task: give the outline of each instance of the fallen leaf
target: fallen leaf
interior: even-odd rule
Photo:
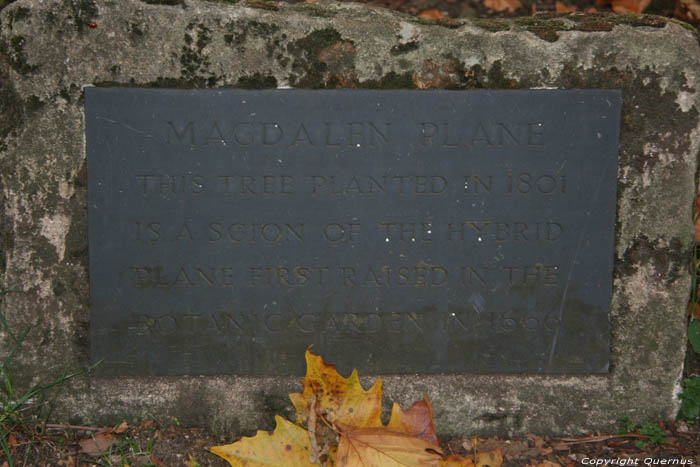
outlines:
[[[13,447],[17,445],[18,444],[16,439],[12,433],[10,433],[8,437],[7,444],[9,447]]]
[[[577,11],[577,7],[574,5],[567,5],[561,2],[557,1],[556,3],[555,1],[555,9],[556,13],[562,13],[573,12]]]
[[[100,456],[109,452],[110,448],[115,441],[114,435],[108,432],[95,433],[91,438],[87,438],[79,441],[82,452],[90,456]]]
[[[522,456],[522,454],[530,449],[528,443],[524,442],[516,442],[507,445],[502,448],[502,454],[507,457],[513,458],[517,458]]]
[[[397,403],[393,404],[391,417],[387,427],[392,430],[408,434],[421,439],[439,447],[440,443],[436,433],[433,417],[432,407],[428,398],[424,396],[424,400],[415,402],[411,408],[404,412]]]
[[[64,467],[78,467],[78,463],[76,457],[72,456],[68,456],[67,458],[59,460],[58,465]],[[4,467],[8,464],[4,463],[3,466]]]
[[[467,439],[465,439],[462,444],[462,446],[466,451],[470,451],[473,449],[472,445],[471,440]]]
[[[417,17],[425,19],[435,19],[435,20],[448,18],[447,17],[447,16],[443,14],[440,10],[433,8],[434,9],[430,9],[424,10],[419,13],[418,13]]]
[[[475,456],[461,457],[456,455],[452,455],[444,459],[439,463],[439,467],[499,467],[502,465],[503,459],[500,449],[495,449],[497,450],[486,452],[478,452]]]
[[[696,0],[678,0],[676,6],[674,13],[674,15],[683,20],[689,22],[696,23],[700,22],[700,3]],[[700,206],[700,195],[697,200],[698,206]],[[696,241],[698,241],[697,238],[697,223],[696,226]]]
[[[531,440],[536,448],[541,448],[544,444],[544,439],[534,434],[530,433],[528,435],[527,433],[527,438]]]
[[[641,13],[648,7],[652,0],[596,0],[596,6],[603,6],[609,4],[611,5],[613,11],[617,13]]]
[[[405,433],[394,431],[386,427],[376,427],[360,428],[335,424],[340,428],[340,439],[337,454],[337,467],[353,467],[357,466],[376,467],[439,467],[442,456],[441,450],[433,444]]]
[[[483,439],[479,440],[478,444],[475,443],[478,451],[485,451],[483,452],[491,451],[502,448],[506,445],[505,441],[493,438],[489,438],[487,439]]]
[[[446,458],[441,460],[438,467],[470,467],[474,466],[474,465],[471,459],[464,458],[460,456],[455,455],[451,455]]]
[[[500,449],[495,449],[497,450],[486,452],[478,452],[475,457],[474,462],[475,467],[499,467],[502,465],[503,459]]]
[[[690,301],[688,310],[690,315],[691,319],[700,319],[700,304],[691,302]]]
[[[598,10],[594,7],[590,7],[583,11],[586,13],[596,13]]]
[[[495,11],[503,11],[514,12],[522,7],[522,3],[518,0],[485,0],[484,5],[488,8]]]
[[[126,421],[124,421],[114,429],[114,433],[120,434],[121,433],[122,433],[128,429],[128,425]]]
[[[378,379],[370,390],[365,391],[362,387],[356,370],[353,371],[349,378],[345,378],[338,374],[335,365],[325,363],[322,358],[307,349],[306,354],[307,371],[303,383],[304,389],[302,393],[294,393],[289,396],[297,412],[297,421],[301,423],[307,421],[309,414],[309,407],[313,398],[316,398],[317,410],[326,420],[356,427],[378,427],[382,425],[381,421],[382,381]]]
[[[310,449],[308,432],[299,426],[280,417],[275,415],[276,427],[273,432],[258,431],[255,437],[245,437],[233,444],[212,447],[210,451],[228,461],[231,466],[238,467],[294,466],[299,467],[319,467],[309,462]]]

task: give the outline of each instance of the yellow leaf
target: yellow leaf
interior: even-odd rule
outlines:
[[[276,415],[276,427],[273,433],[258,431],[255,437],[245,437],[233,444],[211,447],[211,452],[225,459],[232,467],[287,467],[291,466],[300,467],[319,467],[309,462],[310,449],[308,432],[302,428]]]
[[[426,441],[407,434],[391,430],[386,427],[355,428],[341,425],[340,438],[337,454],[337,467],[352,467],[356,466],[371,467],[438,467],[442,456],[440,448]]]
[[[446,458],[440,461],[439,467],[473,467],[474,465],[471,459],[464,458],[460,456],[455,455],[451,455]]]
[[[397,403],[394,403],[389,423],[387,427],[392,430],[408,434],[419,438],[439,447],[440,445],[436,432],[433,417],[432,407],[428,398],[424,396],[424,400],[415,402],[411,408],[404,412]]]
[[[316,409],[326,420],[356,427],[376,427],[381,426],[381,419],[382,381],[378,378],[372,388],[366,391],[362,387],[355,369],[349,378],[345,378],[338,374],[335,365],[325,363],[322,358],[307,349],[306,354],[307,371],[303,383],[304,389],[302,393],[289,394],[290,398],[297,411],[297,421],[301,423],[307,421],[309,414],[309,407],[314,396],[316,397]]]

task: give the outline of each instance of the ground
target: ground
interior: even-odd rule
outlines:
[[[56,424],[36,425],[42,432],[24,432],[17,429],[10,440],[14,464],[20,466],[167,466],[225,466],[229,464],[206,450],[211,446],[235,441],[228,435],[216,435],[205,430],[180,427],[171,421],[167,423],[151,421],[139,426],[129,427],[125,424],[114,428],[86,427],[80,428]],[[541,438],[534,434],[508,440],[495,438],[481,439],[457,438],[441,441],[445,451],[467,457],[476,446],[479,452],[500,449],[504,459],[503,466],[510,467],[523,466],[548,467],[584,465],[592,459],[639,459],[638,465],[661,465],[661,459],[684,461],[686,465],[697,465],[700,461],[700,426],[681,421],[668,424],[659,423],[650,436],[641,435],[637,432],[622,434],[589,433],[584,436],[559,438]],[[656,444],[653,439],[664,441]]]

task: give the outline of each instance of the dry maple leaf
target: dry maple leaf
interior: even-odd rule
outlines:
[[[336,424],[340,430],[340,439],[337,452],[337,467],[438,467],[443,456],[440,448],[431,443],[416,437],[384,427],[357,428],[340,424]]]
[[[407,411],[403,411],[397,403],[393,404],[391,417],[387,428],[414,436],[430,443],[438,447],[440,446],[439,440],[436,433],[433,417],[432,407],[428,398],[424,396],[424,400],[415,402]]]
[[[299,426],[276,415],[276,429],[272,432],[258,431],[255,437],[245,437],[233,444],[212,447],[209,451],[227,460],[232,467],[285,467],[289,466],[300,467],[319,467],[309,462],[310,449],[308,432]]]
[[[522,4],[520,0],[485,0],[484,5],[488,8],[495,11],[503,11],[514,12],[519,9],[522,8]]]
[[[288,395],[297,411],[297,421],[301,423],[308,419],[310,403],[315,396],[317,412],[330,422],[337,422],[356,427],[381,427],[382,380],[378,379],[370,390],[365,391],[362,387],[355,369],[349,378],[345,378],[338,374],[335,365],[325,363],[322,358],[307,349],[306,354],[307,371],[303,383],[304,389],[302,393],[295,393]]]

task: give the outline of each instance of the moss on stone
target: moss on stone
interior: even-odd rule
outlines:
[[[297,12],[310,16],[315,17],[325,18],[329,18],[333,17],[337,15],[336,11],[326,7],[319,6],[315,4],[305,3],[300,3],[302,4],[295,5],[292,9]]]
[[[187,27],[184,36],[185,45],[182,46],[180,58],[182,76],[186,79],[192,79],[205,73],[209,73],[210,62],[207,56],[201,52],[211,41],[211,31],[204,24],[200,23],[190,22]]]
[[[571,28],[578,31],[587,32],[595,32],[610,31],[614,28],[614,24],[608,22],[602,21],[589,21],[585,22],[582,22]]]
[[[264,75],[260,73],[254,73],[256,74],[240,77],[237,83],[237,87],[245,89],[262,89],[277,88],[277,80],[274,76],[268,75]]]
[[[10,30],[12,30],[15,22],[22,21],[31,18],[31,9],[24,7],[19,7],[14,9],[13,9],[8,12],[8,23]]]
[[[70,7],[77,30],[82,33],[89,24],[98,14],[98,9],[94,0],[64,0],[65,4]]]
[[[25,110],[26,114],[30,114],[38,110],[44,106],[44,102],[36,95],[31,95],[25,102],[24,107],[25,105]]]
[[[266,48],[268,56],[272,56],[274,50],[279,44],[279,39],[272,38],[280,29],[278,25],[252,20],[237,20],[227,24],[226,27],[229,32],[225,33],[223,37],[225,43],[237,47],[241,52],[245,50],[244,45],[249,37],[260,37],[266,39]]]
[[[332,45],[342,41],[342,37],[338,31],[332,28],[325,28],[314,31],[305,37],[288,44],[287,49],[288,53],[294,58],[292,65],[292,73],[290,76],[290,83],[298,87],[307,88],[319,88],[324,87],[324,83],[325,73],[328,67],[326,63],[322,62],[319,58],[321,51]]]
[[[411,22],[423,25],[434,26],[439,26],[451,29],[456,29],[464,25],[466,23],[461,20],[453,18],[435,19],[431,19],[421,18],[416,17],[410,19]]]
[[[24,36],[18,35],[10,36],[9,43],[3,42],[0,46],[0,54],[4,55],[10,66],[19,74],[30,74],[38,69],[38,65],[30,65],[27,60],[24,50],[25,40]]]
[[[679,25],[685,29],[686,29],[697,34],[698,32],[697,28],[696,28],[690,24],[675,18],[668,18],[668,21]]]
[[[496,32],[505,31],[510,29],[510,24],[507,20],[499,19],[474,19],[470,21],[474,25],[480,28],[490,32]]]
[[[250,0],[246,2],[245,6],[252,8],[265,10],[272,11],[278,11],[279,9],[276,3],[270,1],[258,0]]]
[[[135,22],[133,23],[129,23],[128,27],[129,29],[129,34],[132,41],[137,42],[142,39],[145,33],[140,24]]]
[[[536,17],[528,17],[526,18],[515,18],[514,23],[520,26],[524,26],[527,31],[531,32],[543,40],[550,42],[556,42],[559,38],[558,31],[565,31],[569,29],[566,24],[558,20],[541,20]]]
[[[417,87],[413,81],[411,72],[402,73],[400,74],[392,71],[377,80],[367,80],[358,84],[358,87],[368,89],[414,89]]]
[[[405,54],[418,49],[419,45],[417,41],[409,41],[409,42],[397,44],[398,45],[393,46],[390,50],[391,55],[400,55]]]
[[[158,5],[173,6],[184,5],[184,0],[141,0],[142,2],[153,5]]]

